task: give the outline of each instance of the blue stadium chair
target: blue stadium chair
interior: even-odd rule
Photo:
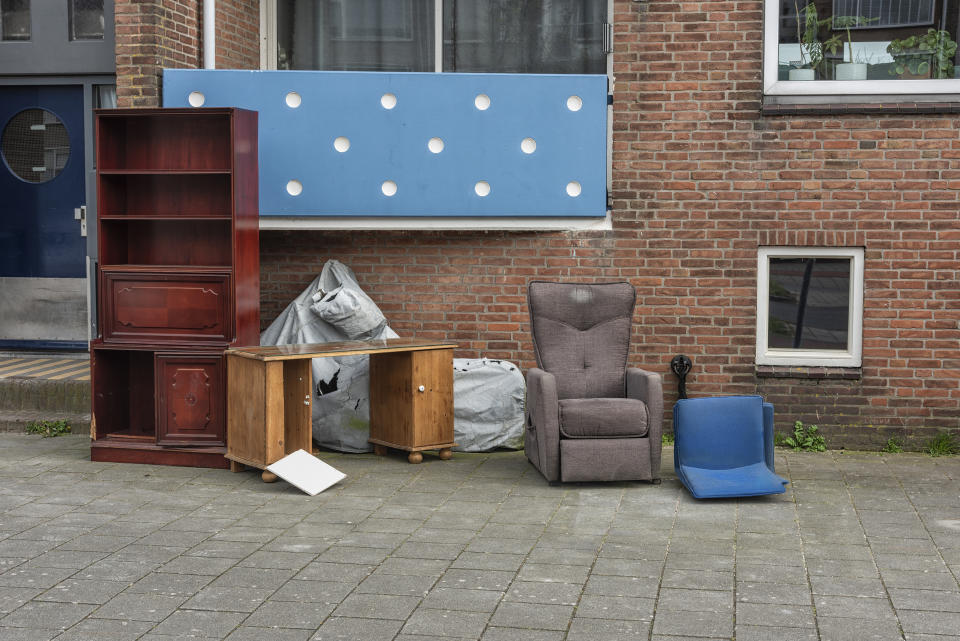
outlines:
[[[675,442],[674,455],[675,470],[681,481],[695,499],[757,496],[784,493],[788,481],[774,473],[773,406],[758,396],[728,396],[685,399],[678,400],[673,409]]]

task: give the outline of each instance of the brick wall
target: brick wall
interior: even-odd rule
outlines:
[[[115,0],[118,107],[159,107],[163,68],[199,68],[203,66],[202,53],[202,1],[196,0]],[[218,0],[217,5],[217,49],[216,64],[218,68],[259,69],[259,0]]]
[[[905,437],[915,446],[936,428],[956,428],[960,417],[960,206],[960,117],[943,115],[761,116],[762,1],[615,2],[613,231],[569,233],[445,232],[262,232],[263,326],[312,280],[328,257],[348,263],[401,335],[452,339],[462,344],[456,355],[507,358],[526,368],[533,365],[524,288],[529,279],[630,280],[638,292],[632,363],[662,373],[665,379],[667,418],[677,389],[668,362],[677,353],[689,354],[695,364],[687,384],[692,395],[761,393],[777,405],[777,430],[786,432],[795,420],[818,424],[832,447],[879,447],[891,436]],[[762,245],[865,246],[864,358],[862,371],[758,376],[754,365],[757,247]]]

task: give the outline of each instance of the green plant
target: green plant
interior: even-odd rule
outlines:
[[[824,437],[818,433],[818,427],[815,425],[805,425],[799,420],[795,422],[793,437],[786,437],[783,443],[797,451],[812,451],[821,452],[826,450]]]
[[[786,446],[786,442],[787,438],[783,433],[779,432],[775,432],[774,437],[774,445],[777,447],[782,447]]]
[[[797,14],[797,36],[800,47],[801,60],[793,66],[797,68],[809,68],[816,69],[822,62],[823,58],[822,45],[819,39],[819,29],[823,22],[818,19],[818,13],[815,3],[811,2],[801,9],[795,0],[795,7]]]
[[[952,434],[948,432],[941,431],[929,441],[927,443],[924,449],[926,453],[933,457],[960,454],[960,445]]]
[[[917,76],[925,76],[929,74],[934,79],[953,77],[953,59],[957,50],[957,44],[952,38],[949,32],[930,28],[926,34],[910,36],[904,39],[893,39],[885,50],[894,58],[894,66],[890,71],[891,75],[904,75],[908,73]]]
[[[667,446],[674,445],[675,439],[673,434],[662,434],[662,445]]]
[[[849,60],[851,63],[855,62],[851,29],[861,27],[872,22],[879,20],[879,18],[868,18],[864,16],[834,16],[821,21],[822,22],[829,25],[831,29],[842,29],[846,31]],[[827,41],[823,43],[823,47],[834,53],[844,45],[840,34],[834,34]]]
[[[60,419],[58,420],[53,420],[33,421],[27,425],[26,430],[27,434],[39,434],[45,437],[55,437],[64,434],[71,433],[72,429],[66,420]]]
[[[903,451],[902,446],[903,444],[901,439],[894,437],[890,437],[881,451],[884,453],[902,453]]]

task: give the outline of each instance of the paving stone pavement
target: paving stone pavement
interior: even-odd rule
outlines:
[[[446,463],[428,455],[422,465],[409,465],[403,456],[321,455],[348,475],[344,482],[313,498],[283,483],[263,484],[257,473],[89,462],[89,440],[75,435],[53,439],[0,434],[0,641],[172,641],[176,639],[226,639],[230,641],[437,641],[441,639],[493,641],[680,641],[696,639],[750,641],[960,641],[960,458],[854,453],[778,453],[777,469],[792,481],[785,495],[738,500],[695,501],[677,484],[666,449],[663,484],[632,483],[547,485],[520,453],[458,454]]]

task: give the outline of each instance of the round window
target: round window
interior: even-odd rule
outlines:
[[[70,145],[68,133],[62,121],[55,114],[43,109],[34,108],[21,111],[11,118],[3,130],[0,145],[3,159],[11,172],[24,181],[35,183],[43,183],[51,180],[61,173],[69,158],[70,152]]]

